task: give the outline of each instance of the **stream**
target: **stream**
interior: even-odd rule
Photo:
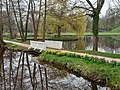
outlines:
[[[75,75],[64,70],[60,70],[51,66],[45,65],[47,64],[42,65],[37,59],[37,56],[24,52],[8,50],[3,51],[5,50],[0,49],[0,90],[112,90],[108,87],[103,87],[92,82],[84,79],[83,77],[78,77]]]

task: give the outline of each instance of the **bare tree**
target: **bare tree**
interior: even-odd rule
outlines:
[[[41,13],[41,6],[42,0],[37,1],[33,0],[28,0],[30,1],[26,0],[19,0],[15,1],[13,0],[9,0],[9,2],[11,2],[14,15],[15,20],[17,25],[17,28],[20,34],[21,40],[24,41],[27,39],[27,36],[29,25],[28,25],[30,20],[32,19],[32,23],[34,35],[34,40],[37,40],[39,26]],[[39,3],[39,9],[36,9],[36,2],[40,2]],[[23,2],[26,2],[26,4],[23,4]],[[7,6],[7,1],[6,4]],[[22,6],[24,5],[25,7]],[[38,3],[37,4],[38,7]],[[31,17],[30,15],[31,13]],[[35,15],[36,13],[36,17]],[[8,11],[8,8],[7,9]]]
[[[120,0],[109,0],[109,4],[111,1],[116,9],[117,8],[119,11],[117,12],[120,12]]]
[[[10,3],[8,7],[8,0],[6,0],[6,7],[8,18],[8,25],[10,33],[10,38],[13,39],[13,35],[11,22],[10,9],[9,10]]]
[[[20,27],[23,38],[23,41],[25,39],[24,36],[24,32],[23,23],[21,10],[20,4],[20,0],[16,1],[18,2],[18,8],[20,21]]]
[[[39,0],[39,4],[38,7],[39,5],[38,11],[36,8],[35,1],[30,0],[32,1],[30,1],[31,5],[31,14],[33,27],[34,36],[34,40],[37,40],[38,34],[39,25],[40,21],[41,13],[41,9],[42,5],[40,4],[42,4],[42,0]]]
[[[31,6],[31,14],[33,26],[34,38],[35,41],[37,36],[36,35],[35,28],[36,30],[35,25],[35,14],[34,16],[35,10],[34,1],[30,0]]]
[[[47,0],[45,0],[45,12],[44,17],[44,21],[43,34],[43,41],[45,41],[45,37],[46,29],[46,12],[47,4]]]
[[[29,16],[30,12],[30,2],[29,0],[28,7],[26,19],[25,28],[25,41],[27,39],[27,35],[28,27]]]
[[[13,0],[8,0],[11,2],[14,15],[17,26],[17,28],[20,34],[21,40],[24,41],[24,36],[20,28],[19,23],[18,21],[16,12],[14,2],[13,4]]]
[[[3,67],[2,68],[3,64],[3,59],[4,49],[0,47],[0,76],[1,78],[2,74],[1,72]]]
[[[38,34],[39,25],[40,23],[41,13],[42,1],[43,0],[40,0],[39,9],[39,10],[38,14],[39,12],[38,16],[37,23],[36,26],[37,24],[36,29],[36,34]]]
[[[106,10],[106,15],[107,21],[106,19],[107,23],[107,28],[109,28],[111,30],[115,28],[120,26],[120,0],[109,0],[109,7],[107,11]]]

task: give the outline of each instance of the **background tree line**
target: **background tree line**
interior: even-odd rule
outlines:
[[[0,0],[0,7],[1,5],[0,12],[1,12],[0,15],[1,20],[0,24],[1,28],[0,32],[1,42],[2,40],[2,33],[7,31],[10,35],[10,39],[15,38],[16,34],[18,34],[19,33],[21,40],[24,41],[27,39],[28,35],[28,33],[32,33],[34,37],[34,40],[37,40],[39,34],[42,38],[44,42],[45,38],[45,34],[50,32],[54,33],[56,32],[58,37],[62,36],[61,35],[61,32],[69,32],[73,31],[77,33],[79,33],[79,35],[83,35],[86,29],[86,19],[87,21],[87,31],[93,30],[92,31],[94,37],[93,38],[93,50],[97,50],[98,36],[99,31],[102,27],[103,31],[109,31],[118,26],[119,26],[119,19],[118,21],[119,15],[119,0],[112,0],[112,2],[116,4],[113,5],[116,7],[109,7],[106,13],[106,16],[101,18],[100,17],[101,10],[104,4],[105,0],[96,0],[93,2],[90,0],[44,0]],[[117,19],[117,23],[116,21]]]
[[[120,0],[108,0],[108,9],[106,11],[105,16],[101,16],[99,22],[99,31],[102,32],[110,32],[114,29],[118,27],[120,27]],[[90,32],[92,28],[91,29],[92,25],[91,27],[92,19],[90,18],[88,18],[87,23],[88,23],[87,26],[87,31]]]
[[[34,36],[34,40],[38,40],[37,39],[39,32],[37,31],[41,30],[40,33],[42,33],[44,39],[46,30],[47,29],[49,28],[49,31],[50,29],[53,31],[56,29],[57,33],[58,33],[58,37],[60,37],[61,31],[63,28],[64,30],[66,29],[69,31],[67,28],[72,28],[77,31],[78,26],[79,27],[79,30],[81,26],[80,25],[81,23],[77,23],[77,20],[84,19],[84,21],[83,23],[86,23],[86,18],[84,15],[81,19],[78,14],[81,13],[76,10],[72,11],[71,9],[70,11],[70,5],[69,0],[4,0],[6,1],[1,1],[2,5],[1,4],[2,10],[1,8],[2,14],[1,13],[2,17],[3,20],[1,21],[3,26],[3,32],[8,32],[10,35],[10,39],[15,38],[15,36],[18,32],[20,36],[20,39],[21,37],[22,41],[25,41],[27,38],[28,33],[32,33]],[[71,23],[71,19],[73,20],[74,18],[74,23]],[[50,27],[55,28],[53,29],[50,28]],[[73,26],[76,25],[78,25],[77,26]],[[47,22],[46,20],[47,18]],[[75,15],[77,16],[74,16]]]

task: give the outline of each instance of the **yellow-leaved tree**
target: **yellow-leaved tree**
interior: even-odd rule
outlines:
[[[85,32],[86,28],[86,16],[84,16],[81,10],[82,9],[76,9],[70,10],[68,9],[69,7],[68,3],[67,5],[68,1],[67,3],[68,0],[63,0],[58,2],[57,0],[52,0],[54,1],[48,2],[51,4],[47,6],[49,6],[46,22],[46,34],[49,33],[58,33],[56,34],[58,38],[59,37],[61,36],[61,32],[69,32],[73,31],[71,32],[76,32],[76,35],[79,36],[83,36]],[[42,34],[43,24],[43,20],[41,17],[40,33]]]
[[[80,9],[74,9],[70,14],[68,20],[69,18],[68,22],[71,26],[71,27],[76,33],[76,35],[81,37],[84,36],[86,29],[86,17],[82,12]]]
[[[71,30],[71,28],[70,24],[63,20],[58,20],[60,19],[53,17],[55,16],[47,16],[46,22],[47,20],[46,25],[46,35],[49,34],[57,33],[56,34],[56,36],[59,37],[61,36],[61,32],[68,32],[66,31]],[[43,20],[42,18],[40,26],[39,36],[42,37],[43,27],[43,23],[44,25]]]

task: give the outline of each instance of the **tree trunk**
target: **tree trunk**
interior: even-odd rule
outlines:
[[[35,11],[35,7],[33,6],[34,2],[35,1],[30,0],[31,6],[31,14],[33,26],[34,38],[34,40],[37,40],[36,30],[35,23],[35,14],[34,16]]]
[[[15,9],[13,1],[14,0],[10,0],[11,4],[12,2],[12,7],[15,19],[19,33],[20,33],[21,40],[23,41],[24,40],[23,33],[21,31],[18,21]]]
[[[94,13],[93,20],[92,30],[93,34],[93,51],[98,51],[98,32],[99,28],[98,24],[99,20],[99,13]]]
[[[13,34],[11,24],[11,20],[10,16],[11,18],[10,13],[10,9],[8,7],[8,1],[6,0],[6,7],[8,18],[8,23],[10,34],[10,38],[13,39]]]
[[[43,34],[43,38],[42,40],[44,43],[45,39],[46,27],[46,10],[47,4],[47,0],[45,0],[45,12],[44,17],[44,21]]]
[[[98,51],[98,36],[93,36],[93,51]]]
[[[1,71],[3,67],[2,68],[3,63],[3,59],[4,49],[0,47],[0,78],[2,74]]]
[[[2,15],[2,0],[0,2],[0,46],[1,48],[4,44],[2,35],[3,33],[3,28]]]
[[[23,25],[22,16],[20,4],[20,0],[18,0],[18,8],[20,20],[20,27],[23,38],[22,40],[25,41],[24,32]]]
[[[61,36],[61,28],[62,27],[58,26],[58,38],[62,37]]]
[[[105,0],[97,0],[96,3],[96,5],[98,6],[94,7],[94,4],[91,3],[91,0],[86,0],[86,1],[89,5],[90,7],[86,9],[86,10],[90,8],[92,8],[92,14],[87,14],[90,15],[93,19],[92,29],[93,35],[93,51],[98,51],[98,34],[99,26],[98,28],[99,16],[100,12],[104,4]]]
[[[28,7],[26,19],[25,28],[25,42],[27,38],[28,25],[29,16],[30,12],[30,2],[29,0]]]
[[[5,43],[3,42],[2,33],[0,29],[0,47],[4,46]]]
[[[42,0],[40,0],[39,13],[36,25],[36,36],[38,36],[39,25],[41,16],[41,12]]]

